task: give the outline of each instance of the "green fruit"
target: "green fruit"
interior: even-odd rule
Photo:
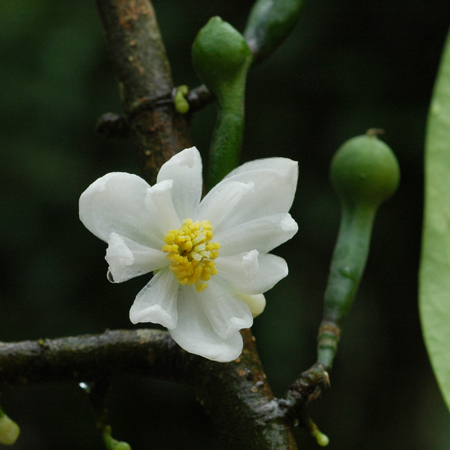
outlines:
[[[332,161],[330,176],[333,188],[343,201],[353,204],[371,205],[376,208],[394,194],[399,184],[400,172],[397,160],[391,149],[374,134],[367,134],[350,139],[339,148]]]
[[[331,263],[329,276],[324,296],[324,309],[323,318],[318,337],[318,362],[325,368],[331,368],[336,351],[342,325],[352,306],[367,261],[373,224],[378,207],[394,193],[398,186],[400,175],[399,165],[391,149],[377,138],[374,130],[369,130],[367,134],[350,139],[339,148],[331,163],[330,176],[333,187],[341,199],[341,221],[338,236]]]
[[[238,77],[245,76],[252,59],[251,53],[242,35],[233,27],[228,23],[216,16],[210,19],[206,25],[200,30],[192,46],[192,53],[193,63],[196,70],[203,83],[216,94],[221,89],[222,85],[232,82]]]

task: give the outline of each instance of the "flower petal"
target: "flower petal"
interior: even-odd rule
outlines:
[[[130,319],[132,323],[147,322],[156,323],[160,324],[169,329],[176,327],[178,319],[177,302],[177,296],[180,285],[169,269],[167,268],[156,273],[152,279],[138,294],[130,310]]]
[[[222,283],[215,279],[211,279],[208,286],[203,292],[197,294],[209,321],[218,335],[222,338],[227,339],[241,329],[251,327],[253,323],[253,317],[247,304],[238,296],[224,283]]]
[[[254,318],[261,314],[264,310],[266,305],[266,300],[264,294],[250,295],[239,294],[242,299],[247,303]]]
[[[167,255],[161,251],[137,243],[132,240],[115,233],[111,233],[108,242],[108,247],[105,258],[109,265],[109,275],[110,281],[117,283],[126,281],[130,279],[161,268],[170,265],[166,257]]]
[[[241,354],[243,347],[243,341],[240,333],[237,331],[226,339],[222,338],[217,334],[206,316],[202,303],[199,301],[198,294],[193,287],[185,286],[179,289],[178,306],[179,319],[176,327],[169,331],[172,337],[182,348],[191,353],[199,355],[214,361],[223,362],[228,362],[234,360]]]
[[[254,182],[254,191],[248,195],[243,196],[238,205],[233,211],[228,218],[224,220],[220,226],[220,230],[224,230],[254,219],[264,216],[288,212],[292,205],[297,184],[298,172],[298,163],[286,158],[269,158],[249,162],[241,166],[234,170],[221,181],[212,191],[222,189],[226,189],[226,185],[231,182]]]
[[[175,210],[173,199],[173,180],[164,180],[156,184],[147,190],[145,201],[145,204],[149,212],[154,219],[157,226],[162,235],[165,236],[169,230],[176,229],[181,226],[181,222]]]
[[[216,230],[222,220],[227,218],[231,212],[244,196],[254,191],[254,182],[246,183],[231,181],[230,182],[222,184],[210,191],[201,202],[196,218],[201,221],[204,220],[209,220]]]
[[[268,254],[259,255],[257,250],[253,250],[239,255],[224,257],[219,257],[216,261],[216,266],[218,270],[217,276],[227,281],[234,291],[240,294],[254,295],[264,293],[270,289],[283,278],[287,276],[288,272],[288,268],[284,259],[274,255]]]
[[[160,248],[163,243],[163,237],[157,227],[154,219],[145,206],[145,199],[149,185],[141,178],[132,174],[115,172],[106,175],[98,179],[85,190],[79,199],[79,211],[81,222],[95,235],[106,242],[113,231],[138,243],[156,248]]]
[[[298,225],[288,213],[276,214],[256,219],[226,230],[215,231],[214,239],[221,245],[220,252],[220,256],[231,256],[256,249],[259,253],[263,254],[268,252],[290,239],[294,236],[298,229]]]
[[[202,193],[202,163],[200,154],[196,148],[192,148],[186,149],[175,155],[160,168],[157,179],[158,183],[165,180],[174,180],[173,191],[173,199],[175,208],[181,221],[188,218],[192,218],[198,207]]]

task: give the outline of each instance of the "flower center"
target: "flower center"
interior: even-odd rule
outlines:
[[[209,220],[192,222],[192,219],[185,219],[180,229],[176,230],[170,230],[166,235],[164,239],[165,245],[162,246],[162,251],[168,253],[167,258],[170,262],[170,269],[174,274],[181,285],[195,285],[198,292],[203,291],[208,285],[207,281],[214,275],[218,273],[214,261],[218,256],[218,251],[221,245],[216,242],[210,242],[213,236],[213,228]]]

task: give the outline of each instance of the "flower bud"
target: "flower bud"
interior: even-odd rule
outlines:
[[[0,443],[4,445],[13,445],[16,441],[20,433],[20,429],[18,425],[7,416],[4,414],[0,416]]]
[[[189,89],[187,85],[183,85],[176,88],[176,91],[173,99],[175,108],[180,114],[186,114],[189,110],[190,106],[188,102],[185,97],[188,93]]]

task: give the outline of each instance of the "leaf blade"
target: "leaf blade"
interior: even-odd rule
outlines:
[[[449,410],[450,410],[450,33],[445,45],[429,111],[425,149],[425,199],[422,253],[419,276],[419,308],[423,334],[430,360],[440,388]]]

